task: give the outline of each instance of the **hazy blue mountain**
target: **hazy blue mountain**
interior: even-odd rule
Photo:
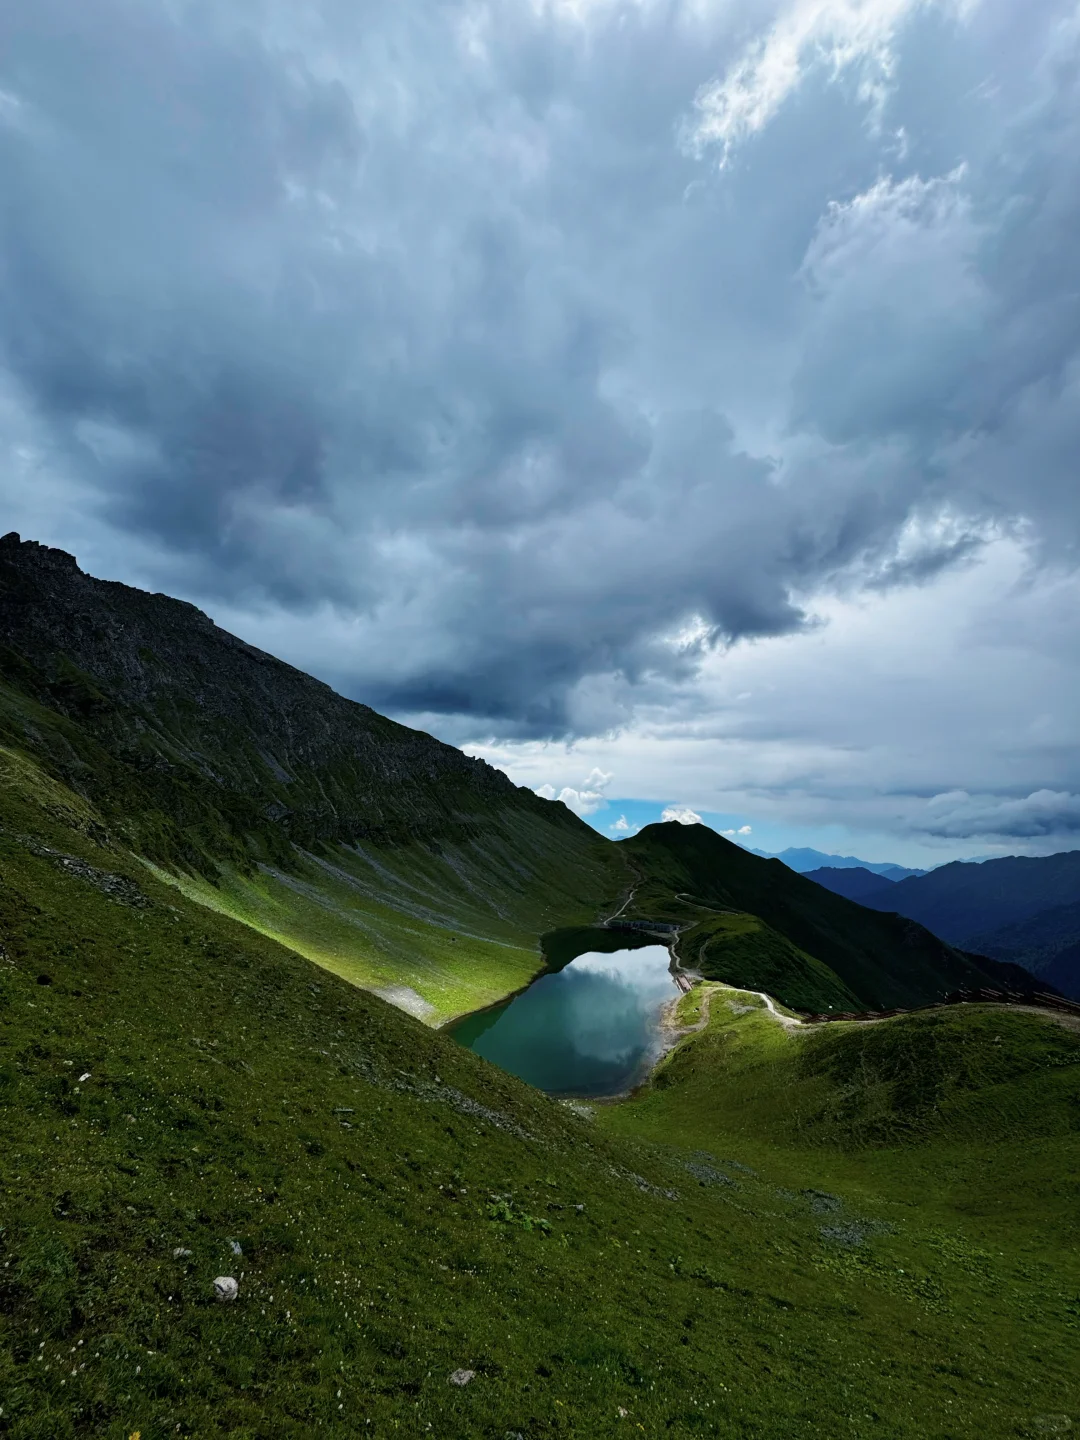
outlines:
[[[1080,850],[1047,857],[1009,857],[990,860],[955,862],[924,874],[895,881],[866,867],[832,865],[805,872],[807,879],[868,908],[897,913],[920,922],[941,938],[969,952],[1020,965],[1063,993],[1080,998]]]
[[[900,866],[886,862],[870,862],[851,856],[832,855],[809,847],[789,847],[783,851],[776,853],[752,848],[751,853],[766,858],[778,858],[790,868],[800,873],[805,873],[825,867],[832,869],[847,869],[860,868],[895,881],[908,877],[925,875],[927,871]]]
[[[1080,999],[1080,900],[1073,903],[1049,908],[1026,918],[971,937],[966,948],[980,954],[1020,964],[1067,995]]]
[[[973,950],[993,932],[1028,921],[1042,912],[1080,902],[1080,849],[1043,857],[1008,857],[976,863],[956,861],[923,875],[900,880],[887,891],[861,901],[872,908],[891,910],[918,921],[948,942]]]
[[[832,892],[872,908],[889,909],[889,895],[895,888],[896,883],[892,878],[875,873],[864,867],[825,867],[805,872],[806,878],[814,881]]]

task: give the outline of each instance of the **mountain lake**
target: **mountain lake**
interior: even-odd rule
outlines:
[[[448,1028],[453,1038],[487,1060],[552,1095],[597,1098],[623,1093],[644,1079],[662,1049],[661,1018],[666,1005],[678,995],[667,948],[654,944],[610,952],[586,951],[559,969],[545,971],[526,989],[498,1006],[468,1015]]]

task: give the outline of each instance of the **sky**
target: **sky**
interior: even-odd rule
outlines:
[[[771,851],[792,844],[920,866],[972,854],[1045,853],[1080,846],[1080,245],[1080,10],[1062,0],[403,0],[96,0],[0,1],[0,525],[73,552],[88,572],[192,599],[224,626],[371,705],[476,753],[615,836],[671,811]]]

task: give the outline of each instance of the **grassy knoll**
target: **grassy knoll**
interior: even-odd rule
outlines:
[[[758,1214],[802,1201],[817,1209],[824,1245],[809,1259],[825,1273],[852,1277],[908,1295],[921,1315],[912,1334],[935,1316],[951,1315],[956,1344],[936,1365],[953,1387],[956,1435],[970,1390],[1017,1399],[1011,1420],[1000,1415],[992,1434],[1063,1433],[1080,1423],[1080,1392],[1074,1362],[1080,1335],[1080,1034],[1036,1014],[980,1006],[929,1012],[861,1026],[845,1024],[786,1032],[750,995],[705,986],[682,1003],[684,1023],[697,1019],[710,988],[710,1023],[670,1055],[645,1093],[599,1113],[608,1135],[649,1141],[658,1160],[692,1156],[726,1170],[740,1184],[730,1201]],[[886,1366],[907,1342],[899,1328],[891,1345],[869,1363]]]

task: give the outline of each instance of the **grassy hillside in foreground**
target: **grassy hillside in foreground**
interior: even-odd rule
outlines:
[[[867,1008],[907,1007],[930,1003],[956,988],[998,983],[1030,988],[1033,979],[1018,968],[964,954],[941,941],[913,921],[867,909],[789,870],[780,860],[761,860],[703,825],[651,824],[622,845],[640,880],[627,914],[660,919],[705,920],[711,913],[742,912],[759,917],[793,947],[785,959],[774,944],[767,962],[773,983],[766,987],[787,1005],[817,1010],[837,1007],[839,994],[858,995]],[[721,965],[716,977],[758,989],[724,962],[723,936],[701,923],[694,933],[680,939],[680,954],[687,967]],[[762,973],[762,959],[754,958],[756,973]],[[796,952],[817,962],[812,968]]]
[[[754,997],[722,986],[705,986],[682,1001],[682,1021],[694,1022],[708,1004],[709,1024],[670,1053],[649,1087],[630,1100],[597,1111],[599,1124],[608,1135],[652,1140],[656,1162],[690,1156],[708,1184],[710,1172],[726,1175],[723,1191],[734,1207],[781,1211],[800,1196],[817,1210],[820,1233],[841,1245],[833,1270],[916,1297],[924,1313],[951,1311],[966,1359],[941,1357],[940,1372],[954,1377],[954,1435],[963,1432],[967,1388],[1001,1396],[1023,1376],[1060,1379],[1061,1387],[1044,1413],[1017,1414],[1006,1434],[1065,1433],[1080,1423],[1080,1386],[1073,1361],[1080,1336],[1080,1034],[1043,1014],[992,1007],[951,1008],[862,1025],[842,1023],[786,1031]],[[867,1346],[866,1362],[875,1368],[889,1363]]]
[[[197,905],[79,830],[80,807],[57,791],[51,816],[7,793],[0,845],[0,1144],[4,1184],[0,1237],[0,1434],[13,1440],[161,1440],[172,1435],[282,1440],[319,1433],[472,1437],[718,1436],[754,1440],[1038,1436],[1055,1417],[1077,1417],[1073,1260],[1062,1249],[1052,1270],[1025,1249],[984,1255],[955,1214],[939,1220],[930,1264],[915,1222],[858,1236],[821,1223],[821,1150],[804,1155],[793,1183],[788,1149],[739,1169],[739,1141],[705,1159],[642,1141],[630,1106],[624,1136],[552,1102],[403,1015],[247,928]],[[215,1304],[211,1283],[218,1274],[239,1278],[237,1302]],[[448,1381],[458,1369],[475,1372],[465,1387]]]

